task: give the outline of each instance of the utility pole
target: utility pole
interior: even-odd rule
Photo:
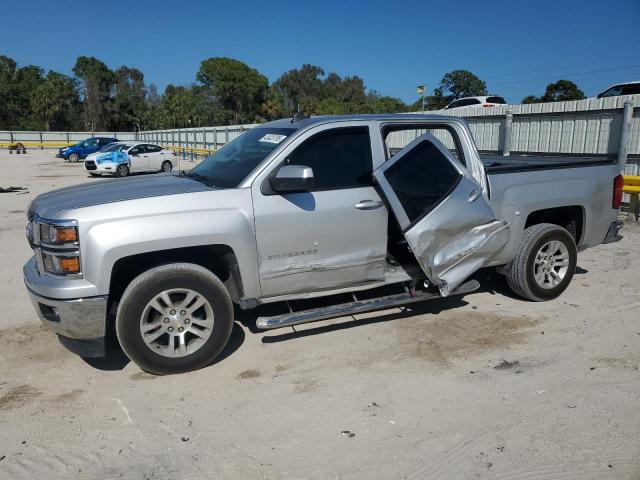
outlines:
[[[425,92],[425,85],[418,85],[416,89],[417,93],[422,95],[422,109],[421,114],[424,114],[425,108],[426,99]]]

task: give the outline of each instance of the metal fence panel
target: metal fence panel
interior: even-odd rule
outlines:
[[[507,111],[513,112],[510,143],[510,152],[538,154],[597,155],[615,156],[619,149],[622,127],[622,112],[625,101],[632,101],[634,108],[630,130],[629,155],[640,156],[640,95],[574,101],[518,105],[501,105],[490,108],[467,107],[429,112],[442,115],[459,116],[466,118],[479,150],[489,152],[503,152],[505,148],[505,130]],[[0,144],[19,141],[35,144],[61,144],[74,143],[92,136],[112,136],[125,141],[141,140],[169,147],[215,150],[257,124],[239,125],[144,131],[137,135],[133,132],[22,132],[0,131]],[[392,145],[407,145],[402,132],[393,132]],[[436,132],[450,149],[450,138]]]

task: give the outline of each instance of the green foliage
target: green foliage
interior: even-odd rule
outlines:
[[[184,128],[201,126],[259,122],[291,116],[300,111],[310,114],[391,113],[421,110],[422,100],[410,106],[397,98],[382,95],[366,88],[364,80],[357,76],[342,76],[308,63],[284,73],[270,85],[266,76],[241,61],[223,57],[214,57],[203,60],[195,77],[196,83],[186,86],[168,85],[161,95],[153,84],[147,85],[141,70],[124,65],[114,70],[95,57],[79,56],[73,68],[74,78],[52,71],[47,72],[36,66],[18,67],[15,61],[5,56],[0,56],[0,129],[77,129],[99,131],[129,131],[139,127],[144,129]],[[454,99],[465,96],[486,94],[486,84],[469,71],[457,70],[445,75],[432,95],[426,97],[426,110],[440,109]],[[553,95],[563,96],[559,88]]]
[[[541,97],[530,95],[522,99],[522,103],[525,104],[547,102],[553,102],[577,100],[585,99],[586,98],[583,91],[579,89],[575,83],[567,80],[557,80],[559,81],[547,85],[544,95]]]
[[[444,75],[438,87],[434,89],[434,94],[431,100],[431,105],[437,105],[437,108],[442,108],[452,101],[465,97],[487,95],[486,83],[474,74],[466,70],[455,70]]]
[[[266,93],[269,85],[266,77],[242,62],[234,59],[219,57],[214,57],[203,61],[196,75],[196,79],[201,82],[207,91],[226,113],[225,116],[235,116],[235,123],[248,123],[256,120],[256,114],[265,100]]]
[[[74,74],[78,77],[81,83],[81,87],[84,109],[84,117],[85,129],[90,130],[105,130],[110,128],[110,113],[113,111],[111,94],[116,80],[116,75],[101,61],[93,57],[88,57],[80,56],[77,60],[73,70]]]
[[[311,114],[316,113],[317,107],[322,97],[322,91],[325,84],[323,77],[325,73],[322,68],[308,64],[304,64],[301,69],[293,69],[283,74],[279,79],[274,82],[273,87],[283,100],[283,108],[287,115],[292,115],[299,111]]]
[[[144,82],[144,76],[142,72],[137,69],[122,66],[115,71],[115,96],[113,100],[113,112],[110,124],[111,128],[116,131],[129,130],[135,125],[139,125],[146,116],[148,107],[146,101],[147,89]]]
[[[36,87],[33,91],[30,101],[30,106],[34,116],[38,119],[45,130],[69,130],[77,127],[72,122],[75,113],[79,108],[79,100],[77,82],[73,78],[51,71],[47,75],[46,80]]]
[[[529,95],[529,96],[524,97],[521,102],[523,104],[529,104],[540,103],[541,101],[541,99],[540,98],[533,95]]]
[[[280,102],[281,109],[274,109],[279,115],[274,117],[270,115],[266,118],[280,118],[282,113],[290,117],[299,111],[312,115],[323,115],[357,113],[406,112],[407,106],[399,99],[380,95],[374,91],[367,92],[363,79],[357,76],[347,77],[341,77],[337,74],[332,72],[325,76],[325,72],[321,67],[305,64],[299,69],[293,69],[285,73],[272,84],[272,98]]]
[[[567,80],[560,80],[555,83],[547,85],[545,93],[542,98],[542,101],[547,102],[551,102],[575,100],[580,100],[586,98],[583,91],[580,90],[575,83]]]

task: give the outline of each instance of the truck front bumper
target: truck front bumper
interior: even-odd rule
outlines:
[[[106,322],[108,295],[69,299],[50,298],[35,292],[34,289],[38,289],[38,276],[33,265],[30,260],[23,269],[25,283],[30,300],[41,322],[59,336],[62,344],[74,353],[84,356],[90,357],[104,356],[105,348]]]

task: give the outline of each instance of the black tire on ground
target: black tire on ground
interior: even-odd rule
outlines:
[[[575,271],[577,259],[577,251],[574,238],[567,230],[557,225],[546,223],[529,226],[525,231],[514,260],[508,265],[505,271],[509,285],[513,292],[520,296],[532,301],[544,301],[551,300],[560,296],[570,283]],[[553,241],[559,242],[567,249],[568,263],[566,271],[557,285],[545,288],[538,283],[535,276],[537,269],[542,268],[536,265],[536,258],[543,248]]]
[[[125,177],[129,175],[129,167],[124,164],[120,164],[116,169],[115,176],[118,177]]]
[[[172,169],[172,163],[169,161],[167,160],[162,163],[161,171],[164,172],[170,172]]]
[[[225,346],[230,336],[233,324],[233,305],[227,290],[219,278],[206,268],[190,263],[173,263],[153,268],[141,274],[128,285],[119,303],[116,319],[116,331],[119,342],[126,355],[141,368],[148,372],[161,375],[180,373],[199,369],[209,364],[218,356]],[[210,335],[203,344],[192,353],[183,356],[169,357],[157,353],[145,341],[140,327],[146,307],[155,298],[165,291],[186,289],[196,292],[209,302],[213,313],[213,327]]]
[[[72,155],[69,155],[68,160],[73,163],[74,163],[78,162],[80,158],[78,154],[74,153],[70,154]]]

